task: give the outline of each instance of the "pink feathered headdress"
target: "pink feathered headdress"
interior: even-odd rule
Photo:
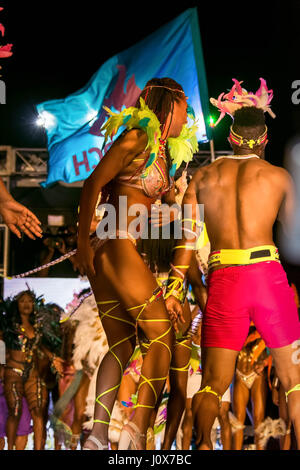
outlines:
[[[230,91],[226,94],[224,92],[219,95],[218,99],[210,98],[210,102],[219,109],[221,113],[215,125],[216,126],[227,113],[232,117],[237,109],[247,106],[254,106],[263,109],[264,112],[268,112],[274,119],[276,117],[269,105],[273,97],[273,90],[269,90],[264,79],[260,77],[260,86],[256,93],[249,92],[241,87],[242,80],[240,81],[233,79],[234,84]]]

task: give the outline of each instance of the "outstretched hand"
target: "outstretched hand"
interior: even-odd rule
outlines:
[[[177,298],[172,295],[166,299],[165,302],[170,318],[171,321],[175,331],[177,333],[179,332],[178,323],[178,322],[185,323],[185,320],[183,314],[183,310],[182,306],[180,302]]]
[[[0,214],[2,215],[4,222],[13,233],[19,238],[21,238],[21,232],[23,232],[30,238],[34,240],[38,237],[41,238],[42,236],[42,230],[40,226],[41,223],[37,217],[28,209],[24,206],[13,199],[10,199],[6,201],[1,203],[0,208]]]

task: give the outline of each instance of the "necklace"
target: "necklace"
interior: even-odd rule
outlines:
[[[166,161],[166,141],[167,140],[159,139],[159,145],[158,156],[162,158]]]
[[[234,155],[222,156],[216,158],[219,159],[224,158],[235,159],[242,159],[257,158],[259,159],[260,157],[254,154],[249,154],[251,155],[238,156]]]

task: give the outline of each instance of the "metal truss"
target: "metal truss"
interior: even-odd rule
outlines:
[[[39,187],[41,182],[45,181],[47,177],[48,151],[46,148],[16,148],[9,146],[0,146],[0,176],[10,193],[12,181],[16,187]],[[0,274],[6,277],[8,270],[8,252],[10,232],[3,222],[0,215]],[[193,174],[196,169],[209,164],[219,155],[229,154],[233,152],[223,151],[213,151],[211,146],[211,151],[200,151],[196,153],[193,160],[189,165],[189,173]],[[69,187],[83,185],[83,181],[70,184],[61,182],[62,185]]]

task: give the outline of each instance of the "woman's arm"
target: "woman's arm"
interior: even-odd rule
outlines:
[[[64,362],[65,362],[61,357],[57,356],[53,353],[47,348],[43,345],[41,345],[40,348],[41,351],[46,355],[49,360],[50,361],[52,370],[57,371],[59,375],[63,376],[63,370]]]
[[[143,151],[147,142],[146,134],[138,130],[132,130],[117,140],[112,146],[97,166],[92,174],[85,180],[81,194],[80,201],[79,225],[78,234],[78,246],[85,245],[89,237],[90,226],[99,194],[102,188],[108,183],[128,165],[132,161],[135,156]]]
[[[175,188],[173,184],[173,187],[167,193],[163,195],[162,200],[162,202],[167,204],[170,205],[175,204],[176,202],[175,192]]]
[[[91,275],[95,275],[93,264],[93,253],[88,243],[91,223],[98,197],[102,188],[120,173],[122,169],[129,165],[135,156],[143,152],[147,144],[147,135],[142,131],[134,129],[119,138],[112,146],[100,162],[94,171],[84,183],[81,194],[80,201],[79,226],[78,227],[77,254],[74,262],[74,266],[79,269],[81,274],[87,273]]]
[[[163,205],[154,205],[151,209],[151,220],[150,218],[151,224],[155,227],[160,227],[168,224],[172,222],[177,219],[180,211],[180,207],[178,204],[176,207],[175,191],[174,187],[163,196],[161,201]],[[170,206],[175,206],[171,208]]]

